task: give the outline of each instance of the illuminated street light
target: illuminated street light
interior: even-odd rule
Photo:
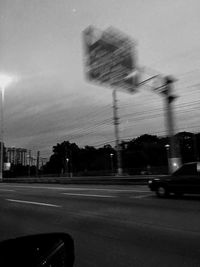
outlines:
[[[113,158],[114,154],[112,153],[110,153],[111,165],[111,175],[113,175]]]
[[[69,158],[66,158],[66,167],[67,177],[69,174]]]
[[[7,87],[13,82],[13,77],[10,76],[5,74],[0,74],[0,81],[1,99],[0,116],[0,122],[1,126],[0,135],[0,180],[4,179],[3,178],[3,148],[4,130],[4,124],[3,115],[4,97],[4,92]]]
[[[169,162],[170,154],[170,150],[169,152],[170,148],[170,146],[171,145],[167,144],[165,146],[167,153],[168,169],[168,173],[170,174],[170,160]],[[176,167],[175,165],[174,167]]]

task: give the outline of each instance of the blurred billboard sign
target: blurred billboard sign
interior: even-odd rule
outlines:
[[[137,72],[136,65],[135,44],[128,36],[116,29],[111,27],[104,31],[103,32],[92,26],[89,26],[83,33],[86,61],[85,63],[87,79],[91,81],[99,83],[103,85],[127,90],[129,92],[134,92],[136,88],[137,84]]]

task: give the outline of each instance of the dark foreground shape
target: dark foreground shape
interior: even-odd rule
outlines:
[[[30,267],[72,267],[74,263],[74,244],[73,240],[70,235],[62,233],[54,233],[50,234],[44,234],[22,237],[14,239],[7,240],[0,243],[0,267],[11,267],[16,266],[25,267],[29,266]]]

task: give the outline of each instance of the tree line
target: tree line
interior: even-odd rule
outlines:
[[[108,144],[98,148],[91,146],[79,147],[76,143],[72,143],[69,141],[64,141],[53,146],[52,150],[52,154],[49,159],[49,161],[38,170],[37,170],[36,166],[23,166],[19,164],[12,166],[10,171],[4,171],[4,177],[47,175],[70,176],[78,175],[82,176],[95,175],[110,175],[116,173],[117,163],[116,152],[115,148]],[[129,141],[121,141],[121,152],[123,172],[125,174],[158,173],[161,174],[167,173],[168,169],[168,158],[166,146],[169,142],[168,138],[155,135],[144,134]],[[200,161],[200,133],[181,132],[176,135],[180,148],[180,153],[183,164],[184,162]],[[6,160],[6,155],[4,155],[4,159]]]
[[[110,145],[104,145],[103,147],[97,148],[90,146],[85,146],[84,148],[80,148],[76,143],[72,143],[69,141],[64,141],[53,146],[52,153],[49,160],[43,168],[43,173],[50,174],[66,175],[78,174],[82,175],[97,174],[110,174],[116,172],[116,150]],[[167,137],[159,137],[155,135],[144,134],[129,141],[122,141],[121,146],[122,164],[124,172],[128,174],[151,172],[154,168],[160,169],[161,172],[167,170],[167,163],[168,163],[166,146],[169,142]],[[200,133],[196,134],[189,132],[181,132],[176,135],[180,145],[180,152],[183,164],[185,162],[195,161],[199,159],[200,151]]]

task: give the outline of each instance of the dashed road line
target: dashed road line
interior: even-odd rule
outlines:
[[[132,189],[134,190],[129,190],[128,192],[141,193],[149,193],[150,190],[140,190]]]
[[[143,195],[132,196],[129,198],[139,199],[146,198],[150,196],[152,196],[152,194],[147,194]]]
[[[149,190],[144,190],[128,189],[110,189],[104,188],[106,189],[102,188],[64,188],[62,189],[69,190],[85,191],[100,191],[115,192],[140,192],[138,193],[142,192],[141,193],[149,192]]]
[[[72,193],[63,193],[61,194],[72,196],[79,196],[88,197],[92,197],[107,198],[114,198],[117,196],[106,195],[102,195],[90,194],[86,194]]]
[[[15,190],[9,189],[0,189],[0,191],[11,192],[15,192]]]
[[[30,204],[43,206],[56,207],[62,207],[59,205],[52,204],[46,203],[37,202],[29,201],[15,199],[6,199],[7,201],[19,203]]]

